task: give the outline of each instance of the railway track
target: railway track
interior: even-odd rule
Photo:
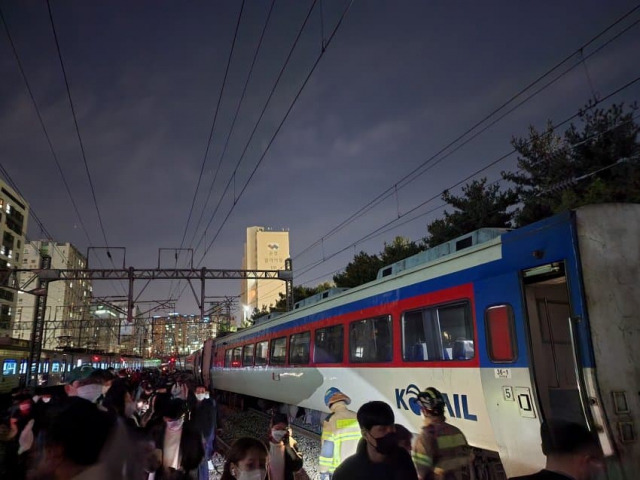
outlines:
[[[251,436],[260,439],[264,439],[268,431],[269,415],[254,409],[243,411],[227,410],[223,415],[223,423],[224,427],[216,439],[216,450],[210,470],[210,480],[218,480],[221,476],[223,471],[226,453],[235,439],[245,436]],[[294,424],[292,427],[293,435],[303,456],[304,462],[303,469],[296,474],[296,480],[315,480],[318,476],[318,466],[317,462],[320,448],[320,435],[316,432],[304,428]]]

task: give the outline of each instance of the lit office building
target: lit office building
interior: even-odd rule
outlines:
[[[276,231],[268,227],[247,227],[242,268],[246,270],[283,270],[285,266],[285,261],[289,256],[289,232],[285,230]],[[286,291],[285,283],[281,280],[261,280],[247,279],[242,282],[241,300],[244,317],[250,316],[255,309],[261,310],[265,307],[275,306],[276,302],[280,299],[280,294],[284,295]]]
[[[0,268],[6,268],[20,266],[22,250],[25,243],[29,210],[29,204],[2,180],[0,180],[0,233],[2,240],[0,247]],[[9,336],[13,331],[17,300],[15,289],[4,288],[6,284],[0,286],[0,336]]]

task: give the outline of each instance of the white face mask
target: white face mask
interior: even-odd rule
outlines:
[[[176,431],[180,429],[181,428],[183,424],[184,418],[179,418],[179,419],[167,422],[167,428],[171,430]]]
[[[235,475],[234,475],[237,480],[261,480],[265,479],[267,473],[265,469],[257,469],[249,471],[241,470],[237,470]]]
[[[272,429],[271,434],[272,438],[277,442],[283,441],[282,440],[287,433],[287,431],[285,430],[278,430]]]
[[[98,384],[91,384],[83,386],[77,388],[77,397],[83,398],[92,402],[93,403],[99,398],[102,393],[102,385]]]
[[[198,401],[201,401],[205,399],[206,398],[206,394],[204,393],[197,393],[195,395]]]
[[[42,397],[41,400],[45,403],[49,403],[49,402],[51,399],[51,397]]]
[[[205,392],[205,394],[204,394],[206,399],[209,399],[210,397],[210,396],[209,392]]]

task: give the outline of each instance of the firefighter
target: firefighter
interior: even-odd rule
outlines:
[[[342,461],[356,452],[357,444],[361,437],[361,432],[355,413],[346,407],[351,401],[349,397],[333,386],[325,394],[325,404],[331,411],[323,423],[321,442],[321,449],[319,461],[320,480],[330,480],[336,468]]]
[[[456,427],[446,422],[444,413],[445,401],[443,395],[435,388],[429,387],[418,395],[417,399],[424,417],[424,423],[420,434],[413,445],[412,457],[420,480],[460,480],[469,478],[470,458],[470,450],[464,434]]]

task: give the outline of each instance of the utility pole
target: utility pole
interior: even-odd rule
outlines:
[[[34,317],[31,335],[30,355],[28,359],[26,377],[25,381],[27,386],[37,386],[38,373],[42,347],[48,287],[49,280],[45,277],[38,276],[36,289],[29,292],[36,296],[36,307],[34,310]],[[42,256],[40,262],[41,269],[48,270],[51,268],[51,256]]]

